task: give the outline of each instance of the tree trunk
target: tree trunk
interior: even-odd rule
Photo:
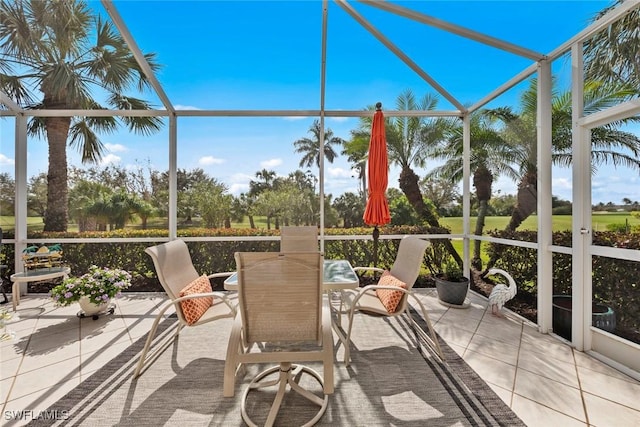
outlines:
[[[525,175],[518,186],[517,200],[512,212],[511,220],[504,231],[514,232],[532,213],[536,211],[537,205],[537,173],[534,171],[528,171]],[[493,267],[502,254],[500,245],[491,258],[482,274],[485,275],[489,269]]]
[[[251,229],[255,229],[256,228],[255,225],[254,217],[251,215],[249,215],[248,218],[249,218],[250,226]]]
[[[476,190],[476,195],[479,203],[476,226],[475,229],[475,235],[480,236],[482,235],[485,224],[485,220],[488,209],[492,191],[493,175],[485,166],[479,166],[474,173],[473,180],[473,184]],[[474,250],[471,262],[472,267],[478,270],[482,270],[481,249],[481,241],[475,239],[474,244]]]
[[[68,204],[67,163],[66,148],[68,133],[70,127],[71,117],[52,117],[45,119],[45,125],[48,143],[48,151],[49,159],[47,181],[48,179],[47,200],[47,207],[44,219],[44,231],[67,231],[68,223]]]
[[[537,174],[530,172],[523,177],[523,179],[518,187],[517,200],[513,210],[511,219],[506,229],[508,231],[515,231],[537,208]]]
[[[419,182],[419,178],[409,166],[403,166],[399,180],[400,187],[406,196],[409,202],[413,207],[421,218],[427,222],[431,227],[441,227],[435,215],[424,202],[418,183]],[[462,267],[463,262],[462,259],[453,246],[450,240],[445,240],[444,244],[446,249],[456,262]]]
[[[486,214],[488,209],[488,200],[480,200],[479,203],[477,219],[475,230],[475,235],[480,236],[483,234],[483,230],[485,223]],[[481,249],[481,240],[474,240],[474,250],[472,259],[471,263],[473,268],[477,270],[482,270]]]

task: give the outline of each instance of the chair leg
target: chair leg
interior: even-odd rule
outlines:
[[[326,306],[323,309],[323,362],[324,384],[324,390],[325,394],[332,394],[334,391],[334,376],[333,337],[331,321],[331,308]],[[344,346],[347,347],[348,343]]]
[[[349,311],[349,322],[346,339],[344,343],[344,351],[345,349],[344,358],[344,362],[345,366],[349,366],[350,362],[350,357],[351,335],[352,329],[356,307],[355,302]]]
[[[439,344],[437,337],[435,333],[435,330],[431,322],[426,309],[421,301],[411,292],[409,294],[418,304],[421,310],[423,318],[427,324],[429,331],[430,338],[434,345],[434,348],[439,356],[443,361],[445,360],[444,355]]]
[[[328,394],[323,391],[323,398],[301,387],[296,380],[304,373],[310,375],[324,388],[322,378],[319,373],[312,369],[301,365],[294,365],[288,362],[283,362],[278,366],[267,369],[256,376],[245,390],[241,402],[241,415],[246,424],[253,427],[258,425],[251,420],[246,409],[246,401],[250,392],[257,389],[277,385],[278,389],[267,418],[265,426],[273,426],[285,394],[287,386],[320,408],[314,417],[302,426],[304,427],[313,426],[322,416],[325,412],[328,405]],[[276,372],[278,372],[278,378],[274,380],[260,381]]]
[[[227,348],[227,352],[224,370],[223,387],[223,397],[233,397],[235,393],[235,380],[239,366],[241,366],[241,362],[239,362],[239,354],[243,352],[242,335],[242,320],[240,314],[237,314],[234,321]]]
[[[169,303],[162,308],[155,319],[151,329],[148,334],[146,342],[139,359],[138,363],[134,372],[133,377],[135,379],[140,375],[145,365],[153,363],[158,356],[177,338],[183,326],[180,322],[177,326],[177,329],[174,335],[168,338],[160,344],[158,348],[156,349],[147,357],[148,352],[155,336],[160,321],[164,316],[165,311],[173,304]]]

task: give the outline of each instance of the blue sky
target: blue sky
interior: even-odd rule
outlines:
[[[143,52],[155,52],[162,67],[158,77],[171,102],[179,109],[281,109],[314,110],[320,108],[321,1],[116,1],[115,6]],[[284,175],[298,168],[300,156],[293,152],[293,141],[306,136],[314,118],[210,118],[195,117],[178,119],[178,167],[188,169],[201,167],[210,175],[225,183],[234,195],[247,190],[249,181],[263,167]],[[462,103],[473,103],[529,65],[530,61],[408,20],[356,2],[349,3]],[[381,100],[385,109],[395,109],[395,98],[408,87],[418,96],[436,92],[337,5],[330,1],[329,6],[326,75],[326,110],[360,110]],[[408,1],[400,4],[438,18],[547,54],[587,25],[591,17],[609,1]],[[167,128],[147,138],[122,132],[102,138],[108,149],[103,162],[114,162],[126,166],[149,163],[157,169],[167,169]],[[332,164],[325,164],[326,178],[325,192],[338,196],[346,191],[357,191],[358,184],[345,158],[340,157]],[[628,188],[620,188],[621,195],[612,192],[608,181],[626,174],[617,170],[594,178],[594,201],[620,201],[622,197],[640,199],[637,172]],[[1,121],[0,171],[13,173],[13,121],[5,119]],[[46,144],[41,141],[29,141],[29,176],[46,170]],[[325,125],[337,136],[347,139],[359,123],[356,118],[327,118]],[[570,170],[554,171],[554,194],[570,200]],[[502,96],[491,105],[517,105],[521,85]],[[568,86],[566,61],[555,61],[554,70],[560,77],[561,88]],[[496,186],[503,194],[515,192],[515,183],[500,179]],[[152,92],[143,96],[159,107],[162,103]],[[452,110],[451,105],[442,96],[437,109]],[[69,162],[79,166],[78,155],[69,148]],[[389,184],[397,187],[397,171],[392,168]],[[106,16],[99,1],[89,5]]]

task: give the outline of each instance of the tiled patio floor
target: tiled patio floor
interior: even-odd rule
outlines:
[[[508,312],[505,319],[494,318],[486,308],[486,299],[471,294],[471,307],[464,310],[446,308],[438,303],[434,289],[416,289],[429,311],[438,333],[493,389],[528,426],[640,426],[640,383],[549,336],[539,334],[530,323]],[[19,411],[30,411],[34,415],[48,407],[132,343],[146,334],[164,297],[159,294],[127,294],[116,302],[116,314],[101,317],[97,320],[77,318],[78,307],[56,307],[44,296],[29,295],[23,298],[17,312],[18,316],[8,327],[17,334],[13,341],[3,342],[1,347],[0,396],[2,426],[27,424],[13,419]]]

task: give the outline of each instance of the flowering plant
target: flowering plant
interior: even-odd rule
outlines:
[[[51,296],[58,306],[66,306],[79,301],[81,297],[85,296],[89,298],[90,302],[98,305],[106,303],[112,298],[120,296],[121,291],[131,285],[131,274],[124,270],[119,269],[101,268],[93,265],[89,268],[89,272],[79,277],[65,279],[61,284],[54,287],[51,291]]]

